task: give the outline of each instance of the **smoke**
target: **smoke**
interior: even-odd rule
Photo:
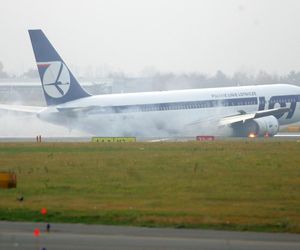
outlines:
[[[34,115],[27,115],[5,112],[0,113],[1,120],[0,127],[0,137],[31,137],[35,138],[38,134],[44,137],[75,137],[96,135],[97,136],[126,136],[149,137],[174,137],[202,135],[227,135],[232,132],[228,129],[218,127],[218,121],[216,117],[224,117],[221,108],[214,107],[207,109],[195,109],[165,110],[161,111],[149,110],[146,112],[140,112],[143,110],[135,110],[127,109],[111,111],[109,114],[101,114],[101,108],[95,110],[91,110],[89,114],[85,112],[72,116],[62,115],[61,126],[55,125],[41,120]],[[10,101],[11,104],[20,105],[31,105],[44,106],[44,99],[41,86],[34,87],[29,87],[18,89],[10,89],[8,94],[0,96],[0,104],[5,97],[5,102]],[[68,124],[69,128],[63,127]],[[202,118],[197,121],[197,117]]]
[[[1,119],[0,128],[0,137],[31,137],[35,138],[38,134],[44,137],[69,137],[86,136],[89,134],[76,130],[71,131],[66,128],[41,121],[34,115],[29,115],[11,114],[7,112],[1,112],[0,115]]]
[[[225,127],[219,128],[219,119],[225,116],[221,108],[215,107],[207,109],[187,109],[169,110],[168,106],[137,106],[120,110],[120,108],[106,110],[102,108],[93,110],[87,115],[79,116],[70,123],[73,124],[84,131],[87,131],[93,135],[104,136],[125,136],[148,137],[158,137],[162,138],[169,137],[195,137],[195,135],[210,135],[227,136],[232,134],[232,129]],[[148,112],[144,110],[148,108]],[[156,110],[160,108],[160,112]],[[168,110],[161,110],[165,108]],[[198,116],[200,119],[196,120]]]
[[[0,110],[0,137],[31,137],[35,138],[38,134],[44,137],[67,137],[86,136],[89,134],[76,130],[70,130],[64,127],[55,125],[42,121],[34,114],[25,114],[17,112],[2,110]],[[45,106],[45,102],[40,84],[35,86],[30,85],[26,87],[26,82],[21,85],[6,84],[0,85],[0,103],[2,104],[6,103],[8,105],[25,105],[38,106],[42,107]]]
[[[66,116],[66,120],[61,124],[69,124],[72,129],[42,121],[34,115],[28,115],[12,114],[8,112],[0,112],[1,119],[0,128],[0,137],[30,137],[34,138],[38,135],[42,135],[42,137],[82,137],[94,135],[99,136],[125,136],[148,137],[162,137],[160,138],[171,137],[191,136],[200,135],[215,135],[224,136],[229,134],[232,130],[223,128],[221,129],[217,126],[218,122],[216,118],[207,114],[205,118],[200,120],[196,120],[192,124],[190,117],[195,117],[195,112],[199,112],[199,118],[201,110],[182,110],[182,112],[172,113],[173,111],[166,112],[162,111],[143,112],[115,113],[108,115],[98,115],[80,116],[74,119],[70,120]],[[224,116],[220,109],[214,108],[214,115]],[[193,116],[190,112],[194,112]]]

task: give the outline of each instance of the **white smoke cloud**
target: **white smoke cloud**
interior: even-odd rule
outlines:
[[[97,111],[101,113],[101,109],[91,110],[90,115],[86,116],[86,113],[78,116],[67,117],[61,124],[62,126],[55,125],[41,120],[34,115],[24,115],[7,112],[0,112],[1,121],[0,126],[0,137],[30,137],[34,138],[38,135],[45,137],[78,137],[101,136],[126,136],[171,138],[174,137],[204,135],[216,135],[225,136],[232,133],[229,128],[219,128],[217,125],[218,121],[216,117],[223,117],[224,115],[221,108],[211,108],[207,109],[194,109],[176,110],[139,112],[142,110],[123,110],[121,114],[119,109],[114,113],[102,115],[97,114]],[[40,106],[44,103],[43,97],[36,93],[28,96],[21,95],[20,91],[11,92],[11,104],[20,105],[31,105],[34,103]],[[70,125],[72,129],[63,126]]]
[[[71,137],[88,136],[88,134],[77,130],[73,130],[71,131],[66,128],[48,123],[39,120],[36,116],[32,115],[28,115],[10,114],[6,112],[1,112],[0,115],[1,119],[0,128],[0,137],[31,137],[35,138],[37,135],[41,135],[43,137]]]

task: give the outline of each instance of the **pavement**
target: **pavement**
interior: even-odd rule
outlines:
[[[281,132],[271,138],[254,138],[232,137],[215,137],[215,140],[220,141],[231,141],[250,140],[248,141],[257,140],[264,140],[268,141],[272,140],[281,141],[298,141],[300,138],[300,132]],[[50,137],[46,137],[42,136],[42,142],[67,142],[71,143],[72,142],[76,143],[81,142],[91,142],[92,136],[68,136],[56,137],[54,136]],[[137,142],[179,142],[192,141],[196,141],[196,137],[136,137]],[[14,137],[10,136],[0,136],[0,142],[36,142],[36,136],[18,136]]]
[[[20,249],[25,250],[82,250],[105,249],[109,250],[114,249],[134,250],[138,249],[151,250],[187,249],[216,250],[248,250],[252,249],[265,250],[296,250],[300,249],[300,235],[296,234],[278,233],[266,233],[238,232],[207,230],[183,229],[166,229],[120,226],[105,226],[93,225],[71,224],[51,224],[50,232],[47,233],[46,227],[46,223],[33,223],[11,222],[0,221],[0,250]],[[41,232],[38,236],[33,235],[36,228]]]

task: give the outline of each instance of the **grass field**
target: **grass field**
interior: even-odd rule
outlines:
[[[283,142],[271,141],[236,141],[156,143],[99,144],[87,143],[47,143],[43,144],[17,143],[0,143],[0,171],[16,171],[18,184],[16,189],[0,189],[0,220],[12,220],[91,223],[148,226],[203,228],[260,231],[300,232],[300,142]],[[39,212],[43,206],[49,210],[45,219]],[[23,203],[16,200],[21,194],[25,197]]]

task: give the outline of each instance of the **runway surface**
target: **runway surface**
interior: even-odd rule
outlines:
[[[271,138],[241,138],[235,137],[215,137],[215,140],[220,141],[231,141],[250,140],[248,141],[257,140],[263,140],[270,141],[268,140],[285,141],[300,141],[300,133],[281,132]],[[163,137],[165,138],[159,137],[136,137],[137,142],[177,142],[192,141],[196,141],[196,137]],[[58,137],[53,136],[51,137],[42,137],[42,142],[72,142],[76,143],[81,142],[91,142],[92,136],[82,136],[70,137],[72,136]],[[36,137],[30,136],[18,136],[14,137],[8,136],[0,136],[0,142],[36,142]]]
[[[72,224],[51,224],[51,229],[49,233],[46,232],[46,223],[40,223],[0,222],[0,250],[20,249],[25,250],[30,250],[34,249],[39,250],[68,250],[117,249],[129,249],[133,250],[138,249],[156,249],[160,250],[177,249],[183,249],[220,250],[224,249],[241,250],[259,249],[264,250],[284,250],[282,249],[293,250],[300,249],[300,235],[295,234],[234,232],[206,230],[178,229],[162,229],[114,226],[103,226]],[[41,232],[39,237],[34,236],[33,232],[35,228],[39,228]]]

